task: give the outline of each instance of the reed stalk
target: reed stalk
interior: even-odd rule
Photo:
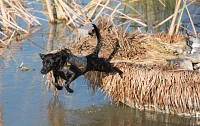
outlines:
[[[108,5],[110,1],[111,0],[107,0],[107,1],[103,7],[95,17],[94,21],[97,20],[97,19],[103,11],[104,10],[107,5],[108,7]],[[102,2],[99,1],[96,6],[100,6],[98,5]]]
[[[118,10],[116,10],[115,9],[116,13],[120,14],[128,19],[133,21],[145,27],[147,26],[147,25],[139,21],[139,19],[136,19],[129,16],[125,14]],[[96,3],[98,2],[92,1],[94,3],[100,6],[104,7],[109,10],[113,11],[115,10],[113,8],[100,4]]]
[[[168,21],[175,16],[174,15],[173,13],[172,15],[167,18],[158,24],[159,25],[154,26],[154,29],[157,28],[162,25]],[[192,1],[186,5],[186,7],[190,6],[193,2],[194,4],[194,1]],[[179,9],[178,12],[179,13],[183,10],[181,9]]]
[[[164,3],[163,4],[162,0],[159,0],[160,3],[165,7],[166,7]]]
[[[54,19],[53,12],[51,4],[49,0],[46,0],[46,4],[49,16],[49,18],[50,22],[54,22],[55,20]]]
[[[184,3],[183,8],[182,6],[181,14],[179,16],[177,25],[176,29],[175,34],[177,34],[179,29],[182,17],[184,10],[184,9],[186,6],[187,0],[185,0]]]
[[[176,2],[174,14],[171,24],[168,34],[171,36],[172,35],[174,31],[176,18],[178,13],[178,10],[180,6],[181,2],[181,0],[176,0]]]

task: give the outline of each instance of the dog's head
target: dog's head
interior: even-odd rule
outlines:
[[[41,54],[41,53],[39,54],[41,59],[42,59],[42,63],[43,65],[40,72],[43,74],[46,74],[52,70],[55,70],[60,68],[64,66],[63,65],[66,63],[67,57],[67,55],[62,51],[59,52],[54,54],[50,53],[51,54]]]
[[[49,72],[54,69],[55,65],[56,65],[55,58],[54,54],[40,54],[42,53],[39,54],[41,59],[43,60],[42,63],[43,65],[40,72],[43,74],[47,74]]]

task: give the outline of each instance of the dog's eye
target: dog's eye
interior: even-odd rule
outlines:
[[[51,62],[47,62],[47,65],[50,66],[51,64]]]

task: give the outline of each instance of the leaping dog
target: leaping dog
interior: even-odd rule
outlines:
[[[123,77],[123,72],[118,68],[114,66],[108,61],[110,61],[112,57],[110,54],[110,56],[107,60],[104,58],[100,58],[99,59],[98,54],[102,45],[101,38],[101,36],[97,27],[95,26],[97,25],[92,24],[97,37],[97,44],[95,50],[90,54],[86,56],[77,56],[71,53],[71,51],[67,49],[63,50],[60,51],[54,54],[50,53],[51,54],[39,54],[41,58],[43,61],[42,62],[43,66],[40,72],[43,74],[46,74],[52,70],[55,78],[55,86],[58,90],[62,90],[63,87],[58,84],[58,77],[60,77],[65,80],[65,85],[64,85],[66,89],[69,93],[73,93],[73,91],[69,86],[71,82],[80,76],[83,75],[89,71],[95,71],[111,73],[112,72],[118,72],[121,78]],[[67,62],[71,64],[72,65],[68,66],[66,64]],[[116,46],[119,46],[119,44],[117,40]],[[112,53],[111,53],[112,55],[114,54]]]

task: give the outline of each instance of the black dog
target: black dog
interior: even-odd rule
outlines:
[[[118,72],[121,78],[123,77],[123,72],[116,67],[115,67],[108,61],[111,60],[112,56],[109,57],[107,61],[105,58],[99,58],[98,55],[99,52],[102,44],[101,41],[101,36],[97,27],[93,23],[94,30],[96,34],[97,38],[97,44],[95,50],[90,54],[86,56],[76,56],[71,53],[68,49],[62,50],[60,52],[53,54],[40,54],[40,56],[43,61],[43,66],[41,70],[42,75],[43,74],[47,74],[49,71],[53,70],[53,74],[55,78],[55,86],[58,90],[62,90],[63,87],[58,84],[58,77],[60,77],[66,81],[65,83],[65,87],[68,92],[73,93],[73,91],[70,87],[69,89],[69,84],[78,77],[85,74],[86,72],[91,71],[107,72],[108,73],[114,72]],[[66,66],[67,61],[68,62],[72,65],[69,66]],[[119,46],[119,44],[117,40],[116,46]],[[115,53],[110,53],[113,54]]]

